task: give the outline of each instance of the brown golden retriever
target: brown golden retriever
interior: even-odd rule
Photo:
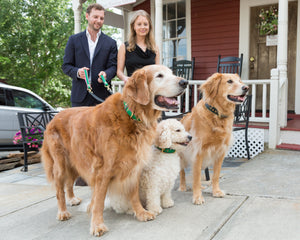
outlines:
[[[161,111],[169,109],[176,109],[178,104],[175,97],[182,94],[188,84],[186,80],[173,75],[169,68],[159,65],[151,65],[136,71],[126,84],[123,90],[123,94],[117,93],[107,98],[105,102],[94,107],[80,107],[67,109],[57,114],[47,127],[42,148],[42,159],[48,180],[55,184],[58,204],[58,210],[57,219],[62,220],[70,219],[70,213],[66,210],[65,191],[67,199],[71,205],[79,205],[81,200],[75,197],[73,191],[73,182],[80,175],[92,188],[93,192],[90,206],[91,218],[90,233],[96,236],[100,236],[108,230],[103,221],[104,200],[108,189],[113,188],[114,192],[119,191],[128,195],[134,212],[138,220],[143,221],[154,219],[155,215],[142,207],[139,197],[139,179],[141,171],[151,156],[151,146],[154,140],[158,118],[161,116]]]
[[[200,89],[203,93],[203,97],[192,110],[193,111],[181,120],[185,127],[186,131],[190,132],[193,138],[189,145],[181,156],[180,186],[179,190],[186,191],[185,173],[184,169],[191,161],[193,173],[193,204],[204,204],[204,199],[202,195],[201,186],[201,170],[213,164],[212,190],[214,197],[222,197],[226,194],[219,188],[219,177],[223,160],[227,152],[233,141],[232,132],[235,105],[244,101],[247,92],[249,88],[243,83],[237,74],[224,74],[216,73],[207,79],[205,83],[201,85]]]

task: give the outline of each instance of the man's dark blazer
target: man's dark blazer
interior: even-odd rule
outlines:
[[[95,94],[100,98],[104,99],[110,95],[104,86],[104,84],[98,82],[98,75],[100,71],[105,71],[107,77],[105,78],[110,85],[111,79],[115,77],[117,68],[117,48],[116,41],[108,36],[101,32],[96,46],[92,63],[92,66],[90,66],[90,57],[87,37],[86,34],[86,30],[77,34],[70,36],[65,49],[65,56],[64,54],[62,69],[64,73],[72,78],[71,102],[80,103],[82,102],[88,93],[86,85],[85,80],[77,78],[77,72],[79,68],[86,67],[90,68],[92,79],[92,89]]]

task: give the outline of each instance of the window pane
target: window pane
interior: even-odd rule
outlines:
[[[5,97],[4,93],[4,89],[0,88],[0,105],[6,105]]]
[[[176,21],[170,21],[169,23],[168,21],[167,27],[167,31],[168,31],[166,39],[167,38],[175,38],[176,36]]]
[[[178,42],[178,49],[177,60],[183,60],[187,59],[187,40],[185,39],[179,39]]]
[[[165,20],[163,23],[163,39],[169,38],[168,37],[167,32],[168,34],[167,30],[167,26]]]
[[[186,26],[185,19],[181,19],[183,20],[178,20],[177,23],[177,37],[186,37]]]
[[[175,19],[176,17],[176,7],[175,3],[171,3],[173,4],[168,4],[167,7],[167,19],[170,20]]]
[[[27,93],[15,90],[13,90],[12,93],[13,93],[13,97],[15,102],[15,106],[18,107],[30,108],[43,109],[43,105],[44,105],[40,100],[33,96]]]
[[[163,57],[166,58],[171,58],[173,56],[174,48],[172,41],[164,41],[163,44]]]
[[[167,15],[166,9],[166,5],[163,5],[163,20],[166,20],[166,13]]]
[[[167,58],[163,60],[163,65],[167,66],[167,67],[171,68],[172,66],[173,59],[171,58]]]
[[[177,3],[177,18],[185,18],[186,16],[185,1],[181,1]]]

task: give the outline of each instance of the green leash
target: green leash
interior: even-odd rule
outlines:
[[[85,81],[87,86],[87,90],[92,97],[96,99],[96,100],[100,102],[104,102],[104,100],[100,98],[93,93],[91,85],[88,78],[88,74],[86,69],[84,69],[85,77]],[[102,74],[101,77],[101,78],[104,84],[104,85],[111,95],[112,93],[113,95],[113,93],[110,88],[109,85],[103,76]]]

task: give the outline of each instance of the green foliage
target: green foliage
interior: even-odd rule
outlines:
[[[42,96],[53,106],[68,107],[70,104],[71,79],[62,72],[61,67],[63,62],[64,50],[67,42],[70,35],[74,34],[74,16],[71,0],[1,0],[0,15],[0,79],[4,79],[9,84],[27,88]],[[90,0],[83,4],[82,19],[82,29],[86,28],[85,10],[88,5],[94,1]],[[105,26],[103,30],[108,35],[118,30],[112,29],[106,31]]]
[[[50,83],[55,82],[54,85],[59,86],[68,78],[62,72],[61,67],[65,44],[69,37],[73,32],[74,21],[70,0],[62,0],[58,1],[52,0],[2,0],[1,3],[0,17],[1,21],[0,26],[0,78],[5,79],[7,83],[27,88],[43,96],[48,86],[53,89]],[[60,104],[55,97],[48,97],[47,100],[55,106]],[[71,82],[65,83],[65,87],[70,88]]]
[[[261,35],[273,35],[277,34],[278,28],[278,12],[277,8],[271,6],[269,9],[265,10],[266,9],[261,9],[259,16],[259,22],[258,26],[260,34]]]

